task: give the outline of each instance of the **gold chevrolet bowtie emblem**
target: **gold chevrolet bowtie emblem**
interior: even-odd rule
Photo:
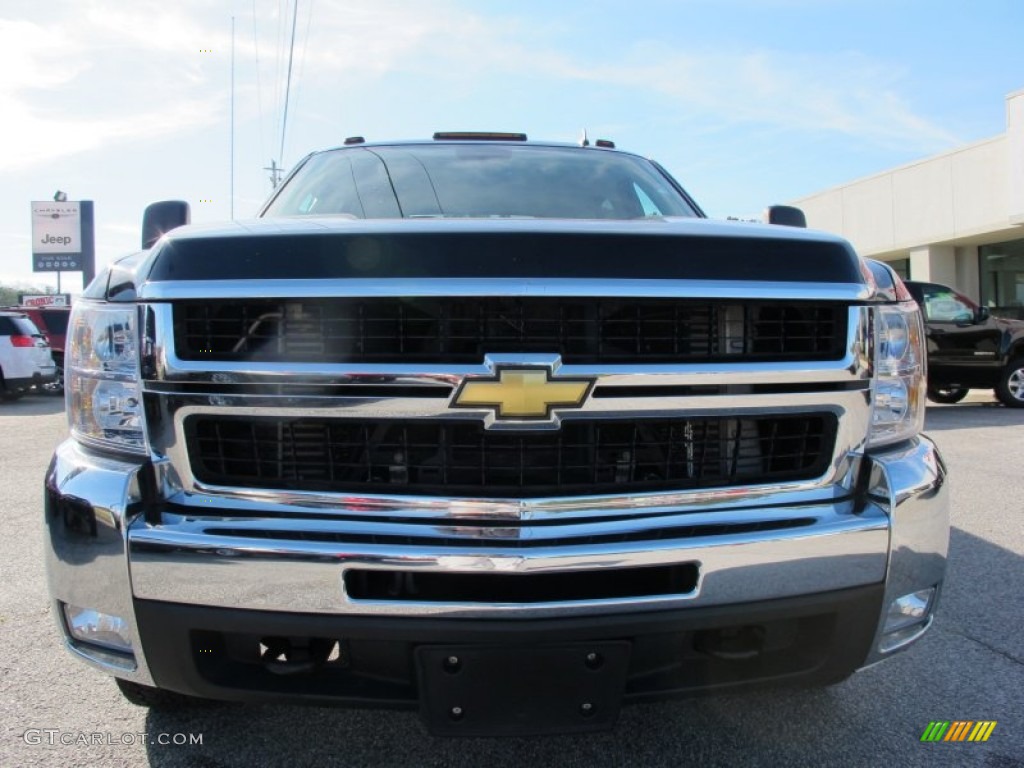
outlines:
[[[499,369],[495,379],[466,379],[452,402],[455,407],[490,407],[496,409],[497,418],[520,419],[549,418],[554,407],[578,407],[583,404],[593,384],[593,379],[552,379],[548,369],[506,369]]]

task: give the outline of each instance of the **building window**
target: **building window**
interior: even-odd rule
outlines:
[[[910,258],[906,259],[899,259],[886,262],[902,279],[906,280],[910,279]]]
[[[990,309],[994,315],[1024,319],[1024,239],[997,244],[981,246],[979,250],[979,259],[981,271],[981,303]]]

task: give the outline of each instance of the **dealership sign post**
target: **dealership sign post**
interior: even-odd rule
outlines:
[[[81,271],[83,275],[83,289],[93,279],[95,271],[93,200],[70,202],[32,202],[32,252],[34,272],[57,272],[59,284],[61,271]]]

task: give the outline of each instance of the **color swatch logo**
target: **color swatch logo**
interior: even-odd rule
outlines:
[[[923,742],[936,742],[940,741],[955,742],[983,742],[988,740],[997,724],[997,721],[931,721],[919,740]]]

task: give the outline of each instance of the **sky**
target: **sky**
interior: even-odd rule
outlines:
[[[72,200],[95,201],[97,267],[138,248],[143,208],[158,199],[188,200],[195,224],[252,216],[271,191],[267,168],[272,160],[288,169],[310,151],[333,146],[356,134],[371,140],[427,138],[436,130],[522,131],[534,139],[574,142],[581,136],[613,139],[620,148],[654,158],[668,169],[712,217],[756,217],[765,206],[798,198],[1004,132],[1006,95],[1024,88],[1024,1],[1010,0],[650,0],[637,4],[604,0],[299,0],[293,26],[294,0],[0,0],[0,149],[5,180],[0,185],[0,284],[56,288],[56,274],[32,272],[30,202],[50,200],[59,188]],[[283,116],[292,27],[295,31],[287,122]],[[62,290],[80,292],[81,273],[63,273]]]

